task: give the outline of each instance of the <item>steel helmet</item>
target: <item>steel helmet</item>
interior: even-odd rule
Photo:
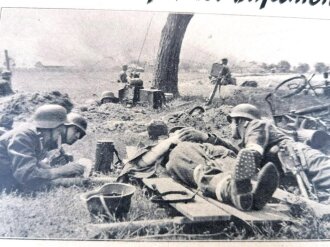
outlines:
[[[245,118],[250,120],[257,119],[261,119],[261,114],[258,108],[253,105],[249,104],[239,104],[233,108],[229,116],[227,116],[227,119],[230,123],[232,120],[232,118],[238,117]]]
[[[55,128],[67,122],[67,112],[65,108],[59,105],[53,104],[47,104],[49,105],[44,105],[39,107],[35,112],[33,117],[34,123],[37,128],[47,128],[45,129],[51,128]]]
[[[108,98],[115,98],[114,93],[110,91],[107,91],[103,92],[101,96],[101,100]]]
[[[70,113],[67,115],[68,123],[65,124],[68,125],[73,125],[75,126],[79,129],[81,134],[80,139],[86,135],[87,126],[87,122],[85,118],[79,114],[75,113]]]

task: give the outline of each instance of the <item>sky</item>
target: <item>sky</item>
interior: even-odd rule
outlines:
[[[36,62],[40,61],[45,64],[56,65],[94,66],[100,63],[105,63],[114,66],[132,60],[137,60],[140,54],[140,60],[153,62],[156,58],[161,32],[168,14],[164,12],[151,12],[95,10],[3,8],[1,12],[0,29],[0,53],[6,48],[18,67],[33,67]],[[188,26],[182,47],[181,59],[212,63],[218,61],[224,56],[236,61],[244,60],[271,63],[277,63],[281,60],[288,60],[291,64],[306,63],[312,65],[319,61],[330,65],[330,57],[327,50],[327,32],[330,20],[324,20],[289,18],[202,14],[195,14]]]

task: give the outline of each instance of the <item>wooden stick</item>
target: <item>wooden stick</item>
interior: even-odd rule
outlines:
[[[175,217],[171,219],[167,219],[145,220],[136,221],[120,222],[109,223],[95,224],[89,224],[90,229],[99,231],[116,232],[125,229],[129,230],[131,232],[148,227],[156,227],[165,228],[174,225],[190,224],[203,222],[201,221],[192,221],[185,217]]]

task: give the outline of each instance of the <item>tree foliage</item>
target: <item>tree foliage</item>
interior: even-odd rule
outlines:
[[[299,63],[295,70],[297,73],[303,74],[309,71],[310,69],[310,68],[309,64],[305,63]]]
[[[321,73],[322,73],[328,70],[330,68],[327,66],[322,62],[319,62],[315,64],[314,67],[316,72]]]
[[[291,67],[290,63],[288,61],[284,60],[283,60],[279,62],[277,66],[278,71],[284,73],[289,72]]]

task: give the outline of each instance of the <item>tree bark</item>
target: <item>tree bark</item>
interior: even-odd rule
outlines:
[[[172,93],[175,97],[179,96],[178,85],[178,70],[180,59],[180,53],[183,39],[188,25],[190,21],[194,14],[169,14],[167,21],[162,31],[157,58],[154,75],[154,87],[168,93]]]

